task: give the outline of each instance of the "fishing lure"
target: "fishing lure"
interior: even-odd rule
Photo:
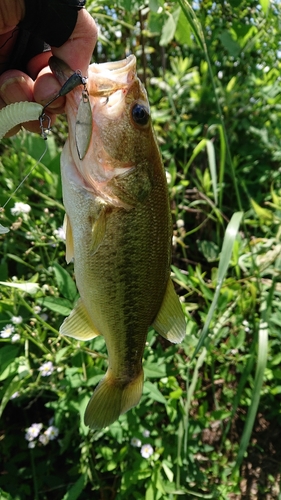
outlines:
[[[37,103],[33,102],[19,102],[8,105],[0,110],[0,141],[4,136],[8,132],[14,127],[24,122],[38,120],[43,110],[43,106]]]
[[[87,77],[83,77],[80,70],[78,70],[74,72],[62,86],[60,90],[57,95],[50,100],[43,108],[41,115],[43,116],[47,107],[60,97],[64,96],[70,92],[75,88],[80,85],[84,85],[84,91],[86,91],[86,85]]]
[[[51,121],[49,116],[45,112],[46,108],[59,97],[64,96],[78,86],[83,85],[82,97],[78,112],[76,126],[76,144],[80,160],[85,156],[90,141],[92,126],[91,128],[92,119],[91,108],[87,89],[86,85],[87,77],[83,77],[80,70],[76,70],[64,84],[57,95],[53,98],[44,106],[34,102],[19,102],[8,105],[0,110],[0,140],[13,128],[17,125],[30,121],[39,120],[41,131],[41,135],[46,141],[47,137],[47,133],[50,129],[50,125]],[[33,169],[42,159],[47,149],[46,147],[45,150],[36,164],[32,168],[20,183],[1,209],[2,212],[4,208],[29,175]],[[10,230],[0,224],[0,234],[6,234]]]
[[[76,122],[75,127],[75,136],[76,146],[78,154],[80,160],[83,160],[84,156],[85,156],[88,149],[91,137],[92,131],[92,111],[87,90],[85,88],[82,94],[82,98],[79,105],[78,109]]]
[[[84,87],[80,104],[78,108],[76,124],[76,131],[75,136],[78,155],[81,161],[83,159],[87,151],[91,137],[92,127],[92,112],[86,84],[87,80],[87,77],[83,77],[80,70],[74,72],[62,86],[58,94],[50,101],[45,105],[39,118],[41,129],[43,128],[43,124],[45,117],[45,109],[58,98],[67,94],[80,85],[83,85]],[[46,137],[42,134],[45,139]]]

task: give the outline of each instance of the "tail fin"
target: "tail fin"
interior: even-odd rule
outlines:
[[[84,419],[86,425],[93,429],[101,429],[113,423],[119,416],[138,404],[142,394],[143,384],[143,371],[142,369],[138,376],[131,381],[125,386],[121,386],[119,381],[113,377],[107,372],[105,376],[100,382],[95,390],[93,395],[87,406]]]

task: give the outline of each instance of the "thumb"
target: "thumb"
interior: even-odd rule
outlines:
[[[60,47],[51,47],[53,55],[61,59],[69,65],[74,71],[80,69],[83,75],[86,75],[91,58],[97,39],[98,32],[96,24],[94,20],[88,12],[84,8],[78,12],[77,22],[74,29],[69,39]]]

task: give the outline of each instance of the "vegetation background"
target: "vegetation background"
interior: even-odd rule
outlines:
[[[280,173],[281,145],[281,44],[280,40],[281,8],[278,0],[238,0],[220,1],[198,0],[191,5],[186,1],[142,0],[97,0],[87,2],[87,8],[100,25],[99,41],[93,57],[95,62],[118,60],[133,52],[138,58],[138,72],[147,87],[155,129],[167,171],[174,225],[172,274],[187,318],[187,337],[180,346],[170,345],[150,330],[144,362],[146,380],[141,403],[111,426],[99,432],[91,432],[83,425],[83,414],[94,387],[105,372],[107,352],[102,338],[84,344],[60,337],[57,330],[77,298],[72,266],[65,265],[62,227],[63,213],[59,167],[59,155],[67,134],[65,119],[60,120],[47,141],[48,151],[1,214],[1,223],[12,229],[0,238],[0,414],[0,498],[8,500],[142,499],[149,500],[199,499],[262,500],[280,499],[281,440],[280,298],[281,288],[281,178]],[[2,207],[27,172],[35,165],[46,144],[39,136],[22,133],[1,143],[0,180],[0,203]]]

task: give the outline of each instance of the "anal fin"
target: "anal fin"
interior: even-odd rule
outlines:
[[[101,334],[94,325],[88,313],[85,308],[81,298],[79,298],[74,308],[68,317],[64,321],[60,328],[60,334],[72,337],[78,340],[86,341],[94,338]]]
[[[184,313],[182,309],[181,304],[175,290],[171,279],[169,279],[166,290],[165,295],[163,300],[159,311],[152,325],[157,332],[162,336],[168,340],[173,343],[178,343],[182,341],[185,336],[186,330],[186,325]]]

